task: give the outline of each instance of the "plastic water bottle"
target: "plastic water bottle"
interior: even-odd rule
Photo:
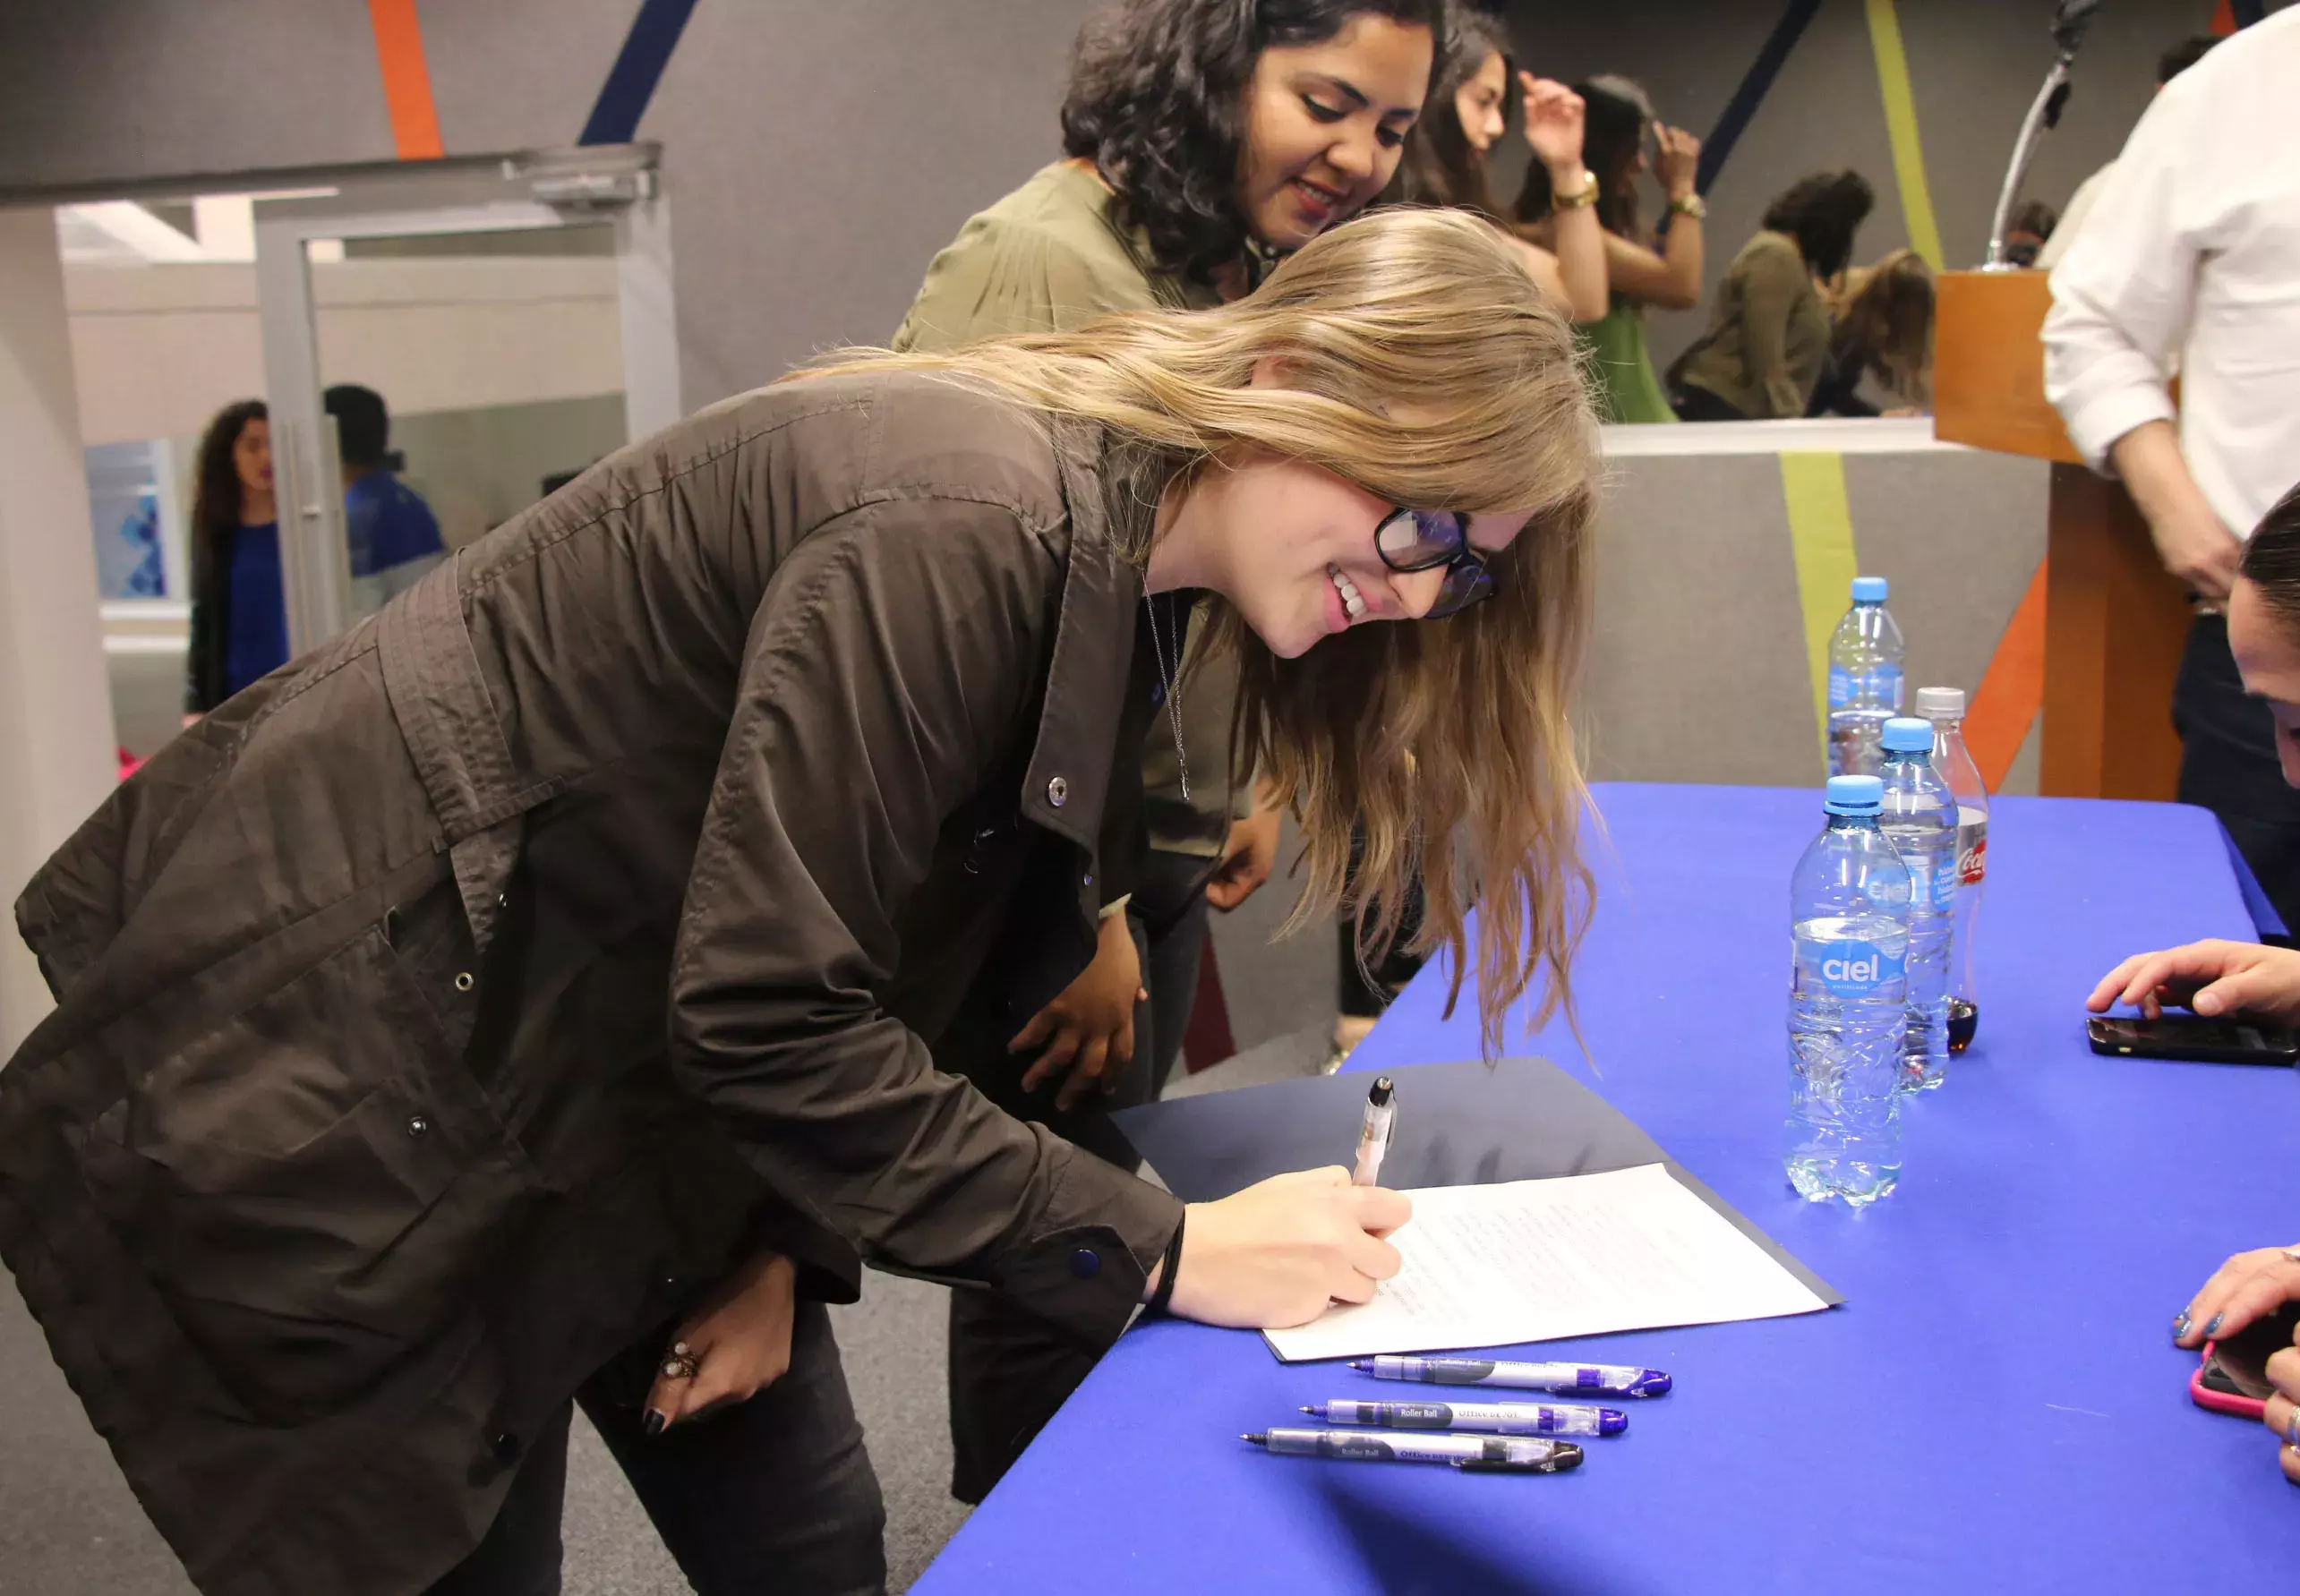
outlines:
[[[1826,825],[1796,866],[1791,888],[1793,955],[1789,1035],[1791,1077],[1785,1165],[1792,1186],[1809,1201],[1837,1198],[1861,1208],[1891,1191],[1901,1170],[1900,1082],[1906,995],[1907,912],[1911,875],[1880,826],[1883,784],[1876,775],[1830,778],[1825,801]]]
[[[1902,1085],[1908,1090],[1937,1088],[1945,1077],[1948,1058],[1946,1029],[1952,929],[1956,886],[1956,805],[1946,784],[1932,764],[1933,728],[1928,721],[1897,716],[1885,721],[1882,734],[1884,750],[1882,827],[1910,872],[1911,887],[1907,919],[1907,1023],[1902,1046]]]
[[[1976,1035],[1979,1006],[1973,970],[1974,929],[1985,885],[1990,795],[1961,733],[1967,696],[1961,689],[1927,687],[1916,694],[1917,713],[1935,725],[1934,764],[1958,805],[1957,886],[1953,924],[1951,977],[1946,1043],[1952,1056],[1964,1052]]]
[[[1903,689],[1902,633],[1885,606],[1889,586],[1885,577],[1861,576],[1851,582],[1852,605],[1836,627],[1830,644],[1827,730],[1830,774],[1878,773],[1881,767],[1880,733],[1884,721],[1901,713]]]

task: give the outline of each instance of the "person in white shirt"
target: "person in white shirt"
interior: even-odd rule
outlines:
[[[2221,617],[2244,536],[2300,475],[2300,7],[2281,12],[2226,41],[2159,93],[2131,137],[2094,213],[2049,280],[2054,303],[2044,327],[2046,389],[2087,460],[2121,474],[2142,512],[2167,568],[2188,585],[2200,605],[2174,694],[2174,719],[2185,745],[2177,796],[2217,813],[2287,926],[2300,926],[2300,799],[2282,783],[2268,709],[2244,693]],[[2183,383],[2177,414],[2167,385],[2176,358]]]
[[[2049,237],[2045,239],[2032,263],[2038,269],[2051,270],[2065,253],[2116,168],[2113,159],[2087,177],[2074,192]],[[2202,59],[2203,55],[2221,41],[2216,35],[2193,35],[2163,53],[2159,61],[2155,82],[2157,92]]]

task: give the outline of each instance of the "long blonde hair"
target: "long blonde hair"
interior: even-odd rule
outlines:
[[[1238,750],[1302,823],[1305,883],[1288,929],[1323,913],[1367,911],[1361,953],[1374,957],[1393,941],[1410,883],[1420,875],[1427,900],[1415,949],[1450,954],[1449,1014],[1468,964],[1469,909],[1475,903],[1483,1045],[1498,1052],[1507,1011],[1539,980],[1535,1026],[1569,998],[1569,964],[1587,919],[1590,880],[1577,847],[1586,789],[1568,717],[1588,630],[1594,565],[1589,527],[1598,474],[1595,422],[1568,329],[1492,226],[1460,212],[1401,208],[1369,214],[1322,235],[1289,259],[1251,296],[1210,311],[1131,312],[1070,332],[996,338],[935,356],[844,350],[815,367],[930,370],[991,384],[1038,413],[1099,424],[1112,446],[1109,491],[1130,555],[1146,560],[1159,496],[1210,466],[1258,448],[1326,468],[1395,504],[1429,510],[1531,512],[1524,530],[1492,562],[1498,590],[1488,601],[1446,620],[1354,627],[1288,661],[1272,654],[1225,608],[1215,637],[1240,660]],[[1281,386],[1247,386],[1266,361]],[[1351,868],[1353,824],[1363,829],[1363,858]]]

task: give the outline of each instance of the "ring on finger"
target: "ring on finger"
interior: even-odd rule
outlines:
[[[699,1362],[685,1341],[674,1342],[670,1354],[661,1365],[661,1374],[664,1378],[693,1380],[699,1373]]]
[[[2300,1449],[2300,1404],[2294,1404],[2289,1412],[2285,1428],[2285,1438],[2294,1448]]]

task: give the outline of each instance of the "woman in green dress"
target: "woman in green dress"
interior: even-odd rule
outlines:
[[[1644,89],[1627,78],[1605,74],[1572,86],[1586,107],[1585,156],[1597,180],[1596,209],[1603,232],[1612,305],[1603,320],[1578,326],[1575,331],[1601,392],[1601,412],[1612,422],[1671,422],[1677,419],[1647,353],[1643,318],[1646,307],[1684,311],[1698,304],[1703,277],[1703,223],[1706,208],[1693,187],[1701,144],[1691,132],[1661,124]],[[1538,162],[1529,167],[1516,209],[1519,220],[1544,229],[1568,201],[1554,198],[1549,172]],[[1638,213],[1637,176],[1651,169],[1667,193],[1670,215],[1666,235],[1657,238],[1643,230]],[[1655,153],[1646,154],[1648,130]]]

